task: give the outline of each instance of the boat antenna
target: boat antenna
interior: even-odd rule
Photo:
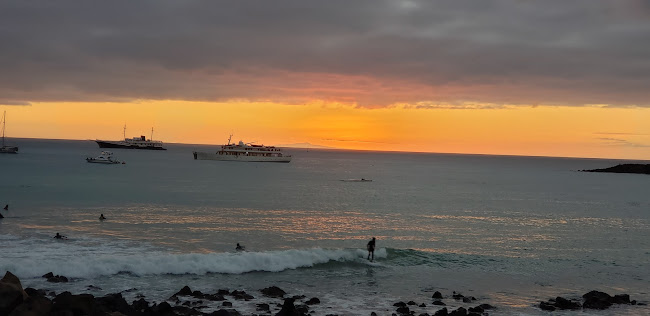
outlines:
[[[125,123],[123,130],[123,136],[125,140],[126,138],[125,133],[126,129],[126,125]]]
[[[230,134],[227,145],[230,145],[231,139],[233,135],[231,134]]]
[[[151,130],[151,135],[150,140],[153,140],[153,129],[154,131],[153,126]]]

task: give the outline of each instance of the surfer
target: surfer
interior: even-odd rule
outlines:
[[[9,206],[7,203],[4,208],[5,211],[8,211],[9,207]]]
[[[100,214],[99,220],[101,221],[106,219],[103,214],[104,213]]]
[[[238,243],[237,243],[236,247],[236,251],[244,251],[245,249],[245,247],[241,245]]]
[[[57,232],[55,236],[52,238],[57,239],[67,239],[67,237],[62,235],[61,235]]]
[[[368,255],[368,260],[372,261],[370,262],[374,261],[375,240],[375,237],[373,237],[371,241],[369,241],[367,245]]]

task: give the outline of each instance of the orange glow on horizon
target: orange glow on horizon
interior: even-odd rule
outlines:
[[[233,139],[270,145],[305,143],[344,149],[520,155],[635,159],[650,160],[650,109],[640,108],[564,107],[508,107],[500,109],[417,109],[398,106],[370,109],[334,103],[317,102],[299,105],[258,102],[236,102],[143,101],[134,103],[35,103],[30,106],[0,106],[0,110],[7,110],[7,137],[66,139],[121,139],[123,124],[127,125],[126,137],[149,135],[154,127],[154,139],[174,143],[205,144],[222,144],[233,134]]]

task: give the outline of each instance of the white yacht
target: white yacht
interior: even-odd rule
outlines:
[[[109,164],[125,164],[124,162],[117,160],[112,157],[112,152],[108,151],[102,151],[102,152],[99,156],[92,158],[94,157],[88,157],[87,156],[86,161],[90,163]]]
[[[18,151],[18,147],[16,146],[9,146],[5,145],[5,137],[6,111],[4,111],[2,123],[2,145],[0,148],[0,153],[17,153]]]
[[[254,162],[283,162],[287,163],[291,161],[291,155],[287,155],[282,152],[282,149],[272,146],[256,145],[249,143],[245,143],[241,141],[237,144],[231,143],[232,134],[228,140],[228,144],[220,146],[216,152],[193,152],[194,159],[203,160],[231,161]]]
[[[151,138],[147,140],[145,136],[129,138],[125,138],[126,124],[124,127],[124,140],[116,141],[99,140],[95,140],[100,148],[119,148],[136,149],[159,150],[167,150],[163,146],[163,141],[156,141],[152,140],[153,134],[153,127],[151,133]]]

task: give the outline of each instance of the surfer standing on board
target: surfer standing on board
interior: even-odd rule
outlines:
[[[369,241],[367,245],[368,255],[368,260],[372,261],[370,262],[374,261],[375,240],[375,237],[373,237],[371,241]]]

